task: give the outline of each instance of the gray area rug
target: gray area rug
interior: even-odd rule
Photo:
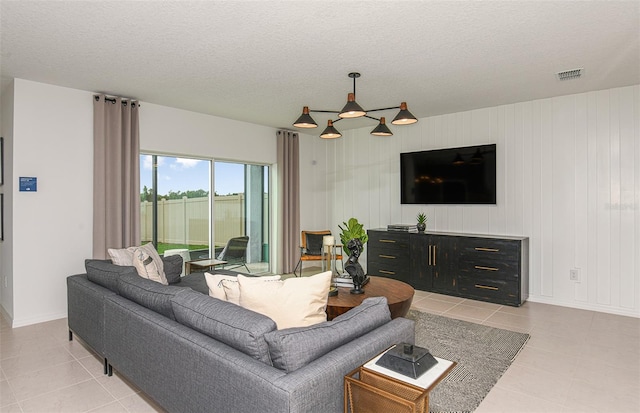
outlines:
[[[470,412],[474,411],[512,362],[529,339],[530,335],[440,316],[428,313],[411,310],[406,317],[416,322],[416,345],[426,348],[436,357],[456,361],[457,365],[442,382],[441,381],[429,395],[430,412]]]

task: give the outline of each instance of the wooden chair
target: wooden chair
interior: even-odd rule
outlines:
[[[302,272],[302,263],[308,261],[321,261],[327,258],[327,252],[323,250],[323,237],[331,235],[331,230],[323,230],[321,231],[301,231],[301,235],[300,258],[294,270],[294,275],[299,276],[297,272],[298,268],[300,268],[300,276]],[[336,261],[339,260],[342,262],[342,255],[336,255]]]

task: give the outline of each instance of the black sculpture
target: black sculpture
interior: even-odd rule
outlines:
[[[350,254],[344,269],[351,277],[353,281],[354,288],[350,290],[350,294],[363,294],[362,286],[365,279],[365,274],[363,268],[358,262],[359,257],[363,249],[363,245],[360,239],[351,239],[347,244],[347,247],[350,252]]]

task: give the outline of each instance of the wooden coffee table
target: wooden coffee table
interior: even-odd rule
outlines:
[[[331,320],[336,317],[359,305],[365,298],[385,296],[387,299],[392,318],[404,317],[410,309],[414,293],[414,288],[403,282],[390,278],[374,276],[370,276],[370,281],[363,287],[364,293],[360,295],[350,294],[350,288],[346,287],[338,287],[338,295],[329,297],[326,311],[328,320]]]

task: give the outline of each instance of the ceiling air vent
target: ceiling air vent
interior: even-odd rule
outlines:
[[[562,81],[567,80],[579,78],[582,74],[583,70],[583,68],[579,68],[577,69],[567,70],[565,71],[559,72],[557,73],[558,79]]]

